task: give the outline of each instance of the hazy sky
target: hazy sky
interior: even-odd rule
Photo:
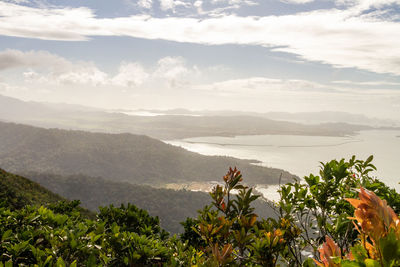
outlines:
[[[187,0],[0,0],[0,93],[26,100],[73,103],[99,107],[132,109],[143,108],[229,109],[255,111],[314,111],[329,110],[362,113],[375,117],[400,118],[400,0]]]

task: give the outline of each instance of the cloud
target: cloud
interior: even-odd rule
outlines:
[[[75,63],[61,57],[45,51],[29,51],[25,52],[18,50],[9,49],[4,51],[0,52],[0,71],[18,69],[22,69],[24,78],[32,82],[66,84],[82,84],[103,85],[107,83],[107,74],[101,71],[91,62],[77,62]]]
[[[76,69],[66,72],[58,74],[56,73],[53,74],[55,79],[54,79],[57,83],[66,84],[88,84],[96,86],[103,85],[107,84],[108,75],[97,68],[97,67],[89,65],[85,66],[86,65],[81,65]]]
[[[190,7],[191,5],[192,4],[184,1],[176,0],[159,0],[160,2],[160,8],[164,11],[173,10],[171,11],[175,12],[176,7]]]
[[[256,17],[241,17],[233,15],[202,19],[179,17],[158,18],[140,15],[128,17],[112,18],[97,18],[91,9],[85,8],[32,8],[4,2],[0,2],[0,34],[4,35],[53,40],[76,41],[88,40],[92,36],[128,36],[149,39],[161,39],[179,42],[195,43],[211,45],[233,44],[246,45],[258,45],[268,47],[275,51],[296,54],[301,59],[329,64],[339,68],[357,68],[378,73],[391,73],[400,76],[400,39],[396,33],[400,32],[400,23],[395,21],[385,21],[375,17],[360,15],[357,12],[371,6],[378,7],[400,2],[393,0],[382,0],[372,1],[361,0],[357,1],[344,1],[347,3],[352,2],[355,8],[320,10],[289,15]],[[161,4],[165,9],[173,8],[182,4],[178,1],[163,0]]]
[[[153,1],[151,0],[139,0],[137,3],[139,7],[146,9],[151,9],[153,4]]]
[[[349,6],[354,7],[359,10],[367,10],[373,7],[376,8],[382,8],[382,7],[394,4],[400,4],[400,0],[335,0],[336,4],[345,6]]]
[[[286,3],[299,4],[304,4],[314,2],[314,0],[282,0],[280,1]]]
[[[192,87],[196,90],[213,93],[220,95],[231,96],[240,96],[238,97],[248,96],[257,98],[270,97],[272,96],[284,98],[290,96],[294,96],[304,98],[308,97],[312,98],[316,97],[324,102],[331,97],[343,100],[347,98],[351,98],[356,102],[359,98],[382,97],[380,98],[396,96],[400,98],[400,91],[396,89],[367,89],[362,86],[367,85],[375,86],[379,84],[372,82],[334,81],[330,84],[321,83],[308,80],[290,79],[279,79],[267,77],[249,77],[241,79],[234,79],[199,85]],[[379,85],[395,85],[399,83],[394,83],[381,81]],[[285,102],[280,101],[277,103],[281,104]]]
[[[216,82],[211,84],[201,85],[196,88],[199,90],[212,91],[220,94],[229,95],[264,95],[276,94],[293,93],[316,92],[324,93],[335,92],[340,92],[334,87],[306,80],[290,79],[278,79],[263,77],[248,77],[250,78],[228,80],[220,82]]]
[[[353,85],[368,86],[400,86],[400,84],[399,82],[381,81],[364,81],[360,82],[347,80],[338,80],[336,81],[332,81],[332,83],[337,84],[350,85],[355,86]]]
[[[68,65],[68,61],[63,58],[53,54],[51,54],[45,51],[32,51],[24,52],[17,50],[12,49],[8,49],[0,52],[0,71],[9,69],[25,67],[43,67],[50,66],[55,69],[59,70],[63,68]]]
[[[188,66],[183,57],[167,57],[161,58],[155,63],[153,67],[147,69],[138,62],[121,62],[117,72],[114,76],[101,70],[92,62],[81,61],[73,62],[64,58],[45,51],[31,51],[9,50],[11,49],[0,52],[0,71],[6,70],[20,72],[26,81],[31,83],[73,85],[107,86],[130,87],[139,87],[146,83],[154,87],[165,87],[174,88],[189,84],[197,78],[200,74],[200,70],[195,66]]]
[[[337,110],[360,113],[384,117],[398,117],[400,93],[397,82],[383,81],[366,82],[348,81],[334,81],[328,84],[300,79],[281,79],[267,76],[251,77],[218,81],[206,81],[211,71],[220,73],[225,71],[223,66],[211,66],[200,69],[190,64],[183,57],[163,57],[146,68],[138,62],[122,62],[114,74],[104,72],[93,63],[80,61],[75,62],[44,51],[29,51],[7,50],[0,53],[0,59],[8,59],[9,65],[3,63],[0,74],[5,74],[0,84],[0,92],[10,96],[21,97],[27,100],[80,103],[102,107],[137,108],[171,108],[182,107],[196,109],[238,109],[263,112],[272,110],[293,112],[306,111]],[[9,74],[21,80],[15,83]],[[44,54],[46,60],[40,61]]]
[[[166,80],[170,87],[175,87],[180,85],[185,82],[185,78],[191,71],[186,67],[184,58],[180,57],[165,57],[160,59],[157,64],[157,68],[154,73],[154,77],[159,77]]]
[[[2,1],[13,3],[20,4],[29,3],[29,0],[4,0]]]
[[[30,82],[54,84],[86,84],[94,86],[109,85],[125,86],[127,87],[141,84],[146,75],[139,63],[122,63],[116,76],[111,78],[107,73],[100,70],[94,63],[82,61],[74,62],[68,60],[64,58],[45,51],[24,51],[8,49],[4,51],[0,52],[0,71],[9,70],[22,70],[23,77]]]
[[[143,67],[143,66],[138,63],[122,63],[116,76],[112,78],[111,82],[112,84],[127,87],[138,86],[142,84],[146,81],[149,76],[149,75]]]
[[[57,71],[42,72],[37,72],[33,70],[29,70],[22,73],[26,81],[47,84],[62,84],[67,85],[82,84],[95,86],[99,86],[108,84],[108,75],[100,70],[95,66],[90,64],[85,64],[82,63],[78,64],[72,64],[73,68],[61,72]]]
[[[221,4],[238,5],[258,5],[258,3],[254,1],[248,0],[211,0],[211,3],[214,4]]]

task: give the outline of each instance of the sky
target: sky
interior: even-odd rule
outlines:
[[[110,109],[163,109],[184,108],[194,110],[234,110],[264,112],[274,111],[293,112],[326,111],[342,111],[363,114],[372,117],[400,120],[400,0],[56,0],[0,0],[0,94],[31,101],[77,104]]]

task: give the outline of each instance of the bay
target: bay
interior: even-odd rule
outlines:
[[[400,192],[400,173],[399,169],[400,161],[400,131],[386,130],[369,130],[360,132],[357,135],[340,137],[324,136],[277,135],[261,135],[226,137],[215,136],[190,138],[178,140],[170,140],[164,142],[174,145],[179,146],[191,151],[206,155],[213,155],[230,156],[242,159],[255,159],[261,162],[260,165],[271,167],[280,168],[302,177],[311,173],[317,174],[319,171],[320,162],[326,162],[332,159],[339,159],[343,158],[348,159],[354,154],[358,159],[365,159],[370,155],[374,156],[374,163],[378,170],[372,174]]]

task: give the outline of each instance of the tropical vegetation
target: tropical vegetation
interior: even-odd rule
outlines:
[[[319,175],[311,174],[303,179],[282,185],[280,190],[281,199],[275,204],[275,217],[263,218],[256,213],[253,204],[260,196],[254,193],[252,188],[245,185],[241,172],[235,168],[230,168],[220,184],[210,193],[211,203],[198,211],[198,218],[187,218],[182,224],[185,230],[180,236],[170,235],[160,227],[159,218],[150,216],[146,211],[131,204],[126,205],[101,207],[96,215],[86,214],[79,206],[79,201],[67,201],[63,199],[38,203],[33,195],[42,194],[42,189],[32,190],[26,199],[22,199],[27,188],[20,188],[19,196],[11,186],[3,186],[13,175],[2,172],[1,186],[2,201],[0,205],[0,266],[216,266],[366,266],[400,266],[400,222],[398,216],[400,209],[400,195],[370,174],[375,168],[372,156],[364,161],[353,157],[348,160],[333,160],[322,164]]]

